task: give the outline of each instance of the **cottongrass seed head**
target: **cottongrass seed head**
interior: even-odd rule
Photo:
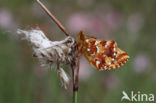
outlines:
[[[40,29],[30,30],[24,30],[18,29],[17,32],[17,34],[28,41],[29,41],[32,46],[32,48],[34,52],[34,56],[38,58],[38,59],[42,65],[43,66],[50,66],[54,63],[60,64],[61,63],[67,64],[71,64],[73,61],[76,54],[76,41],[73,37],[69,36],[64,39],[65,40],[59,41],[52,41],[48,39],[45,35]],[[68,76],[64,70],[60,67],[59,66],[57,70],[61,80],[66,90],[69,84],[70,80]]]

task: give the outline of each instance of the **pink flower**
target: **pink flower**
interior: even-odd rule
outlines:
[[[90,76],[92,72],[92,69],[90,65],[87,60],[83,57],[83,58],[80,59],[80,64],[79,77],[81,80],[87,80]]]
[[[129,31],[130,32],[136,34],[137,34],[143,25],[144,21],[143,15],[142,15],[139,13],[135,13],[131,15],[128,19],[127,28]]]
[[[94,33],[92,34],[96,33],[96,34],[104,32],[103,31],[103,27],[104,27],[101,19],[100,18],[100,17],[94,15],[90,15],[86,13],[78,13],[71,15],[67,21],[67,27],[68,27],[70,31],[77,33],[81,30],[86,31],[90,33]]]
[[[1,9],[0,12],[0,27],[4,29],[12,29],[14,26],[13,18],[10,12],[11,11],[9,11],[6,9]]]
[[[100,36],[102,37],[106,36],[105,37],[109,34],[114,30],[120,27],[120,26],[122,22],[122,18],[120,14],[121,13],[115,12],[110,12],[103,14],[101,14],[94,12],[90,13],[76,13],[70,16],[68,20],[67,21],[67,26],[70,31],[77,33],[81,30],[88,33],[88,34],[95,35],[95,34]]]
[[[112,11],[113,12],[108,12],[105,17],[105,21],[109,28],[112,30],[116,29],[120,27],[122,23],[122,17],[120,13]]]
[[[107,74],[109,75],[105,76],[105,85],[108,87],[106,88],[112,89],[117,87],[120,81],[119,80],[117,76],[111,73],[112,74]]]
[[[133,67],[134,65],[134,69],[137,73],[141,73],[145,71],[150,64],[150,59],[148,55],[141,53],[137,55],[136,54],[136,58],[135,56]]]

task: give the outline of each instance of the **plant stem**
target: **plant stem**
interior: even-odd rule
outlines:
[[[37,0],[37,1],[39,4],[43,9],[50,17],[57,25],[65,34],[67,36],[71,35],[66,31],[65,27],[55,18],[55,17],[47,8],[40,0]]]
[[[78,91],[73,91],[73,103],[77,103]]]
[[[78,86],[79,72],[79,66],[80,56],[78,53],[77,56],[76,56],[74,61],[71,65],[72,72],[73,80],[73,103],[77,103],[77,102],[78,98],[77,100],[78,92]]]

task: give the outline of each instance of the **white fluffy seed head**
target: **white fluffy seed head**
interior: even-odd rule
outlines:
[[[69,36],[64,39],[65,40],[59,41],[50,41],[41,30],[27,30],[29,31],[18,29],[17,32],[17,34],[23,36],[23,39],[25,39],[30,42],[34,51],[34,56],[37,57],[44,67],[45,66],[51,66],[52,63],[58,63],[71,64],[74,60],[75,56],[77,55],[77,51],[75,47],[76,43],[76,40],[72,37]],[[69,77],[63,69],[59,67],[58,70],[59,75],[62,83],[65,89],[67,89],[68,88],[70,83],[70,79]]]
[[[63,40],[61,41],[50,41],[41,30],[37,29],[39,30],[27,30],[29,31],[18,29],[17,32],[17,34],[22,35],[24,39],[28,40],[31,44],[34,51],[35,56],[36,56],[43,65],[50,64],[50,65],[54,62],[66,63],[70,63],[74,57],[74,55],[69,55],[72,54],[74,51],[74,43],[76,42],[75,39],[69,36]]]
[[[34,47],[45,48],[49,47],[50,46],[56,44],[54,42],[52,43],[45,35],[41,30],[27,30],[29,31],[18,29],[17,32],[17,34],[22,35],[24,39],[28,40]]]
[[[70,79],[68,75],[66,73],[62,68],[59,68],[58,71],[61,81],[65,89],[68,89],[70,83]]]

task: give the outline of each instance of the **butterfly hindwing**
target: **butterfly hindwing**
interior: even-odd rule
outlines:
[[[120,67],[121,66],[127,61],[129,57],[127,53],[117,47],[117,43],[115,41],[109,40],[107,41],[103,40],[99,40],[95,38],[88,37],[81,32],[79,33],[78,44],[80,53],[84,54],[85,58],[86,57],[90,64],[97,68],[97,70],[107,70]]]

